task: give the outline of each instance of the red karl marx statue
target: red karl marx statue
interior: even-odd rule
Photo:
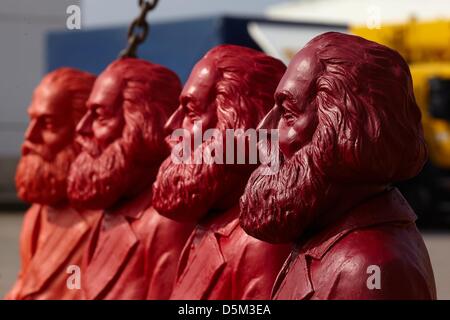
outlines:
[[[280,273],[273,290],[273,299],[436,299],[436,291],[433,273],[427,250],[415,224],[416,216],[398,190],[390,186],[392,182],[408,179],[418,174],[427,158],[427,152],[421,126],[421,115],[415,101],[409,68],[403,58],[396,52],[386,47],[359,37],[337,33],[325,33],[311,40],[292,60],[276,91],[275,106],[260,124],[259,128],[278,128],[282,161],[279,172],[272,175],[263,175],[261,166],[252,174],[240,203],[240,222],[245,231],[257,238],[273,243],[295,242],[296,246]]]
[[[159,213],[172,219],[187,223],[198,222],[181,255],[176,283],[170,299],[270,299],[270,293],[276,276],[290,250],[290,245],[274,245],[263,242],[247,235],[239,225],[238,217],[239,213],[238,200],[243,191],[248,177],[256,165],[244,164],[222,164],[205,160],[198,163],[176,163],[170,155],[161,166],[154,186],[153,205]],[[196,64],[181,94],[179,107],[167,122],[165,130],[172,131],[178,128],[183,128],[187,138],[215,127],[225,137],[226,129],[253,129],[273,104],[273,93],[280,78],[285,70],[285,66],[279,61],[253,49],[230,45],[222,45],[212,49]],[[204,140],[188,157],[214,146],[213,150],[222,150],[224,139],[213,136]],[[176,146],[172,135],[170,141],[172,148]],[[236,139],[237,135],[230,138]]]
[[[94,212],[76,210],[69,206],[66,191],[67,177],[70,165],[79,151],[74,143],[74,134],[76,125],[86,110],[85,103],[96,78],[91,74],[68,68],[60,68],[46,75],[34,92],[31,104],[28,110],[30,121],[22,148],[22,156],[18,165],[16,175],[16,184],[19,198],[33,204],[25,216],[20,238],[21,269],[17,281],[6,299],[81,299],[81,292],[75,280],[72,287],[68,285],[69,277],[74,270],[72,266],[80,266],[89,234],[99,215]]]
[[[170,114],[176,108],[181,85],[177,75],[166,68],[140,59],[126,58],[114,62],[98,77],[87,103],[88,110],[77,127],[77,140],[82,147],[82,151],[72,165],[68,181],[68,192],[70,199],[75,206],[84,208],[103,209],[103,215],[90,239],[82,269],[82,289],[86,299],[125,299],[168,298],[172,289],[179,254],[191,230],[185,230],[184,225],[163,217],[150,209],[152,197],[151,188],[159,166],[169,153],[168,147],[164,142],[163,127]]]

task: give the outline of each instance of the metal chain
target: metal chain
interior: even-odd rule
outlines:
[[[138,17],[134,19],[129,27],[127,36],[128,38],[128,44],[126,48],[122,50],[119,56],[121,58],[128,57],[137,58],[137,47],[146,40],[149,32],[150,27],[146,20],[147,13],[155,8],[159,0],[148,1],[146,0],[139,0],[138,2],[141,9],[140,13]]]

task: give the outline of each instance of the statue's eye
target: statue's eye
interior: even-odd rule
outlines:
[[[43,124],[44,128],[50,130],[54,130],[55,128],[55,122],[52,118],[48,117],[44,117],[43,120]]]
[[[96,120],[101,122],[107,120],[107,117],[105,113],[99,108],[97,108],[95,112],[95,116]]]
[[[189,118],[192,122],[197,121],[201,118],[200,117],[196,111],[196,105],[191,101],[189,101],[186,105],[186,114],[187,114]]]
[[[51,121],[46,121],[45,124],[45,128],[49,130],[54,130],[55,128],[54,123]]]
[[[190,111],[192,112],[188,112],[188,116],[192,122],[197,121],[201,118],[196,114],[197,113]]]
[[[106,120],[106,119],[107,118],[102,115],[97,115],[96,120],[100,122],[102,122]]]
[[[296,119],[293,114],[289,112],[287,112],[283,113],[283,116],[282,116],[286,123],[290,126],[292,126]]]
[[[286,122],[288,125],[292,125],[295,120],[296,120],[296,116],[293,112],[292,110],[292,106],[290,106],[288,102],[284,102],[281,109],[282,111],[282,117]]]

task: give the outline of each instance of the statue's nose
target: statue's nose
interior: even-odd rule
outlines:
[[[166,123],[164,127],[164,130],[166,135],[170,135],[173,131],[181,127],[184,116],[184,111],[182,106],[180,105],[176,110],[169,118]]]
[[[278,123],[281,117],[281,113],[280,109],[276,104],[269,112],[260,122],[257,127],[257,130],[265,129],[268,130],[275,129],[278,127]]]

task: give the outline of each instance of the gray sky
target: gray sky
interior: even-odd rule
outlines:
[[[160,0],[158,5],[154,12],[150,13],[150,19],[157,21],[191,17],[211,15],[223,13],[231,13],[245,15],[262,15],[268,6],[289,1],[290,0]],[[82,0],[83,27],[91,27],[124,24],[128,24],[132,18],[136,16],[138,11],[137,6],[137,0]]]

